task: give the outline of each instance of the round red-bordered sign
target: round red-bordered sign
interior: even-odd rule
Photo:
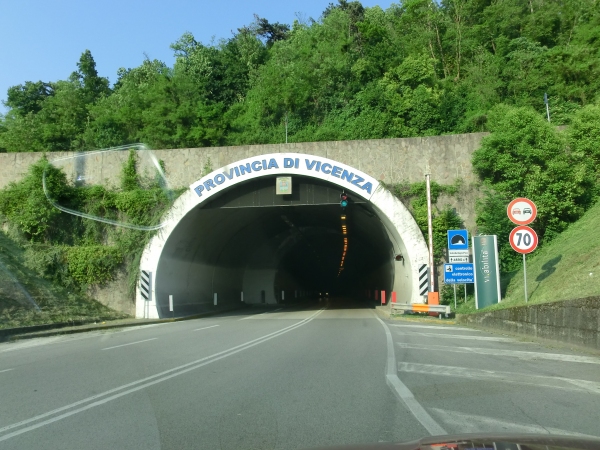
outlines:
[[[534,221],[537,215],[537,208],[535,204],[530,200],[526,198],[516,198],[515,200],[511,201],[507,208],[507,214],[509,219],[514,223],[518,225],[525,225],[529,224]]]
[[[526,254],[530,253],[535,250],[538,244],[538,237],[536,232],[531,228],[527,226],[517,226],[512,230],[510,234],[509,239],[511,246],[515,251],[519,253]]]

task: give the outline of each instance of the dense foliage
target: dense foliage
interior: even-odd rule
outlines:
[[[533,109],[542,116],[545,112],[544,93],[548,93],[553,124],[569,124],[573,113],[598,98],[600,91],[600,8],[597,0],[403,0],[384,11],[380,7],[364,8],[359,2],[342,0],[329,6],[318,20],[295,21],[291,26],[256,17],[253,23],[238,30],[232,37],[207,46],[187,32],[171,46],[177,58],[172,68],[160,61],[147,59],[138,67],[119,70],[114,86],[98,75],[92,54],[86,50],[77,64],[77,70],[66,80],[54,82],[29,82],[9,88],[6,104],[10,110],[0,121],[0,151],[45,151],[101,148],[135,142],[145,142],[156,148],[191,147],[230,144],[271,143],[284,142],[286,124],[291,142],[416,136],[475,131],[491,129],[489,110],[500,103]]]
[[[444,260],[447,243],[447,229],[459,229],[465,226],[463,221],[453,209],[447,206],[443,208],[438,208],[436,204],[441,194],[456,195],[460,187],[460,183],[453,185],[441,185],[435,182],[431,182],[432,220],[432,230],[434,253],[434,260],[439,264]],[[425,182],[410,184],[396,184],[388,187],[393,194],[402,200],[412,213],[425,239],[427,239],[428,233],[427,203],[426,186]]]
[[[506,208],[511,200],[517,197],[528,197],[537,204],[538,216],[531,226],[539,234],[541,246],[553,238],[582,216],[585,211],[595,202],[598,196],[600,169],[600,106],[588,105],[574,114],[571,125],[564,131],[559,131],[529,108],[511,108],[500,104],[489,113],[489,126],[492,133],[483,139],[482,146],[473,156],[473,168],[483,181],[486,191],[478,206],[477,224],[481,233],[498,235],[502,271],[509,271],[519,267],[520,255],[513,251],[508,242],[508,235],[515,225],[507,219]]]
[[[56,202],[73,210],[98,217],[139,225],[149,225],[157,223],[163,213],[172,203],[172,196],[153,180],[145,180],[137,173],[135,153],[131,152],[122,170],[121,189],[108,189],[99,185],[89,186],[76,186],[68,182],[64,173],[43,159],[30,167],[27,175],[21,180],[0,191],[0,223],[4,222],[8,225],[11,236],[25,248],[25,259],[27,267],[42,277],[72,290],[85,292],[88,285],[101,285],[113,279],[120,268],[129,266],[130,280],[132,289],[138,275],[136,266],[144,246],[153,234],[146,231],[121,228],[62,212],[48,201],[42,187],[42,177],[45,172],[48,195]]]

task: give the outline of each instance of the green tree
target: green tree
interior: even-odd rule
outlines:
[[[11,109],[18,116],[23,117],[31,113],[36,114],[41,110],[44,100],[54,94],[54,88],[52,84],[40,81],[34,82],[27,81],[25,84],[10,87],[7,92],[7,98],[5,105]]]
[[[540,236],[542,243],[551,239],[580,217],[596,198],[595,175],[588,160],[580,154],[567,151],[565,139],[559,132],[540,115],[531,109],[523,107],[517,108],[500,105],[491,112],[489,124],[492,133],[482,141],[482,147],[474,153],[472,162],[476,172],[492,192],[491,197],[481,203],[479,210],[479,221],[483,232],[489,232],[497,215],[489,208],[498,208],[500,200],[506,203],[516,197],[527,197],[534,201],[538,208],[538,217],[532,226]],[[508,241],[503,241],[500,247],[508,245]]]
[[[96,64],[94,58],[89,50],[85,50],[82,54],[77,64],[78,70],[72,73],[70,77],[71,81],[79,85],[82,97],[85,104],[92,104],[101,97],[109,94],[110,92],[108,79],[104,77],[100,77],[96,69]]]

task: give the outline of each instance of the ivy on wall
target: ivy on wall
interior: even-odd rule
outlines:
[[[464,226],[463,221],[454,209],[447,207],[440,209],[435,206],[441,194],[456,195],[460,188],[461,183],[459,179],[454,185],[441,185],[433,181],[431,183],[432,220],[433,236],[434,257],[436,264],[440,264],[444,256],[444,250],[447,245],[447,230],[461,228]],[[426,182],[419,182],[417,183],[403,183],[388,185],[388,189],[406,205],[410,210],[426,240],[428,232]]]
[[[42,188],[42,176],[46,170],[46,182],[50,196],[59,203],[72,209],[96,216],[139,225],[156,224],[172,204],[173,199],[162,187],[158,179],[143,180],[137,172],[136,153],[131,152],[122,169],[120,189],[111,189],[101,186],[75,186],[69,183],[64,173],[50,164],[45,157],[30,167],[26,176],[17,183],[12,183],[0,192],[0,223],[4,223],[12,239],[20,244],[25,250],[27,266],[40,276],[64,287],[82,292],[90,285],[101,285],[113,280],[120,269],[128,268],[130,292],[134,292],[141,254],[146,244],[152,236],[152,232],[121,228],[61,212],[48,202]]]

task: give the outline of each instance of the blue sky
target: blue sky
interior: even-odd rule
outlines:
[[[0,101],[5,101],[8,87],[30,81],[54,81],[67,78],[76,68],[76,63],[84,50],[89,49],[94,57],[99,74],[114,83],[118,67],[132,68],[142,63],[145,52],[150,59],[159,59],[172,66],[173,58],[169,45],[174,42],[186,31],[191,31],[197,40],[207,43],[214,39],[227,38],[238,28],[252,22],[254,13],[271,21],[291,24],[298,13],[317,19],[332,0],[275,1],[271,0],[223,0],[219,1],[163,0],[108,0],[102,1],[74,0],[0,0],[1,17],[0,34]],[[393,2],[389,0],[362,0],[364,6],[380,6],[386,10]],[[0,113],[7,109],[0,103]]]

